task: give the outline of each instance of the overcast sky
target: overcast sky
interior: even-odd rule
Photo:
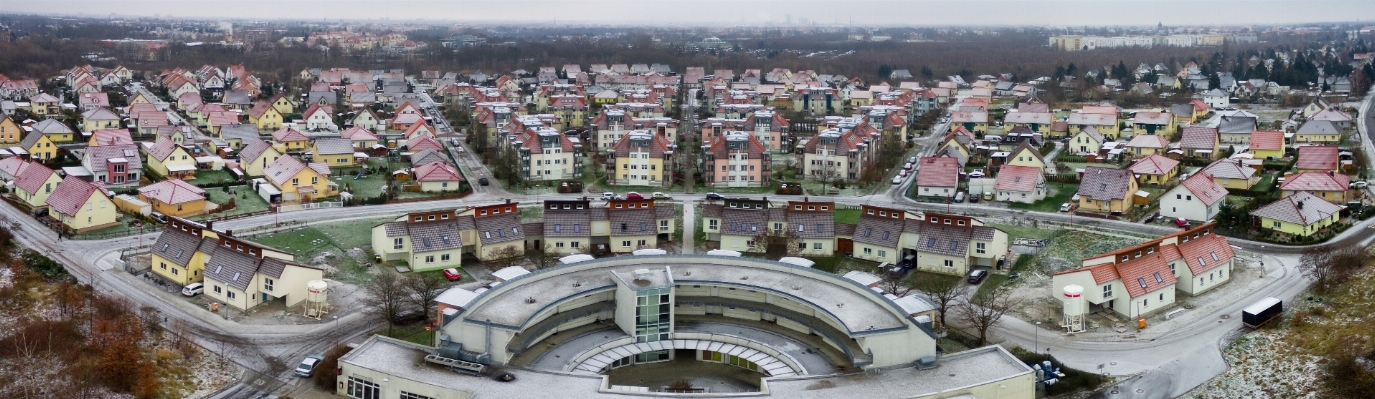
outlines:
[[[1232,25],[1375,21],[1375,10],[1371,1],[1331,0],[1219,0],[1157,1],[1153,0],[967,1],[911,0],[901,1],[791,0],[597,0],[454,0],[444,1],[388,0],[72,0],[11,1],[0,12],[13,13],[71,14],[79,12],[85,16],[132,15],[222,18],[301,19],[339,19],[444,20],[458,22],[510,22],[609,23],[649,25],[662,24],[781,24],[790,19],[795,25],[804,19],[821,24],[853,24],[970,25],[1153,25],[1160,21],[1167,25]]]

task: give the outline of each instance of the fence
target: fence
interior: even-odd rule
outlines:
[[[343,201],[337,202],[317,202],[302,204],[295,204],[279,205],[278,208],[279,212],[289,212],[305,210],[317,209],[334,208],[343,206]]]
[[[130,236],[139,234],[156,233],[162,229],[160,225],[145,223],[141,229],[136,227],[130,227],[123,230],[109,231],[96,234],[88,233],[84,233],[65,237],[72,240],[99,240]]]

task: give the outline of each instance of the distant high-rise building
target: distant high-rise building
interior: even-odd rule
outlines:
[[[257,43],[271,40],[270,35],[271,31],[267,29],[245,29],[240,31],[241,40],[245,43]]]

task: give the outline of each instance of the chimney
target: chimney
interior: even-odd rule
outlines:
[[[1335,172],[1333,171],[1328,171],[1329,175],[1329,176],[1334,177],[1335,177]]]
[[[1303,202],[1301,201],[1297,201],[1296,204],[1297,209],[1303,210]]]
[[[206,221],[205,224],[205,229],[213,231],[213,221]]]
[[[508,199],[505,199],[505,203],[507,204],[511,203],[511,201],[508,197]]]

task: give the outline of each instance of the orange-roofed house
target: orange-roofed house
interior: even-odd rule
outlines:
[[[1065,287],[1072,284],[1083,288],[1083,297],[1093,308],[1111,310],[1123,316],[1134,318],[1168,310],[1175,301],[1177,292],[1196,296],[1230,280],[1235,254],[1226,238],[1215,234],[1213,230],[1215,224],[1210,222],[1196,227],[1167,235],[1137,245],[1095,255],[1084,259],[1080,268],[1059,272],[1052,276],[1053,293],[1064,292]]]
[[[299,152],[305,151],[310,146],[311,140],[302,133],[290,127],[275,130],[272,134],[274,148],[280,153]]]
[[[1351,179],[1348,175],[1328,171],[1326,172],[1303,172],[1286,176],[1285,180],[1279,187],[1284,198],[1300,192],[1306,192],[1332,203],[1342,205],[1352,199],[1349,190]]]
[[[73,176],[68,176],[60,182],[46,200],[48,206],[48,215],[52,218],[59,221],[67,231],[79,233],[118,225],[117,219],[118,213],[106,190],[97,183],[92,183]]]
[[[274,130],[281,129],[283,121],[283,116],[272,104],[265,101],[259,101],[249,112],[249,122],[257,126],[259,130]]]
[[[1251,133],[1249,147],[1250,152],[1258,159],[1276,159],[1284,157],[1284,132],[1273,130],[1256,130]]]
[[[1339,154],[1340,150],[1337,146],[1318,145],[1316,146],[1302,146],[1298,148],[1298,158],[1295,164],[1295,169],[1299,172],[1339,172]]]
[[[207,212],[206,193],[203,189],[179,179],[171,179],[139,188],[138,191],[140,200],[150,204],[153,211],[162,213],[169,216],[185,217],[201,214]]]

